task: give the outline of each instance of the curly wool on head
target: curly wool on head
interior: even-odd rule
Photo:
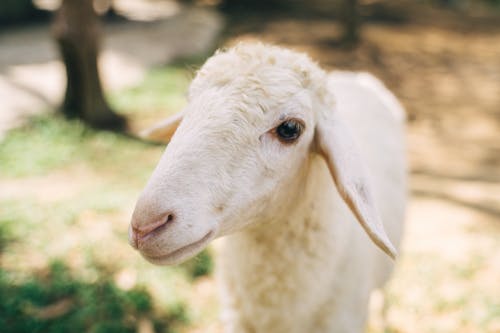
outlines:
[[[306,54],[275,46],[261,43],[246,43],[242,42],[231,48],[218,50],[198,71],[190,86],[188,95],[190,99],[207,89],[226,89],[236,91],[246,91],[248,95],[254,92],[261,92],[270,102],[274,96],[278,99],[293,95],[299,87],[314,91],[324,105],[333,107],[334,100],[328,91],[327,86],[328,75]]]

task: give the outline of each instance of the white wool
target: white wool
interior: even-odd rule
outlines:
[[[229,332],[363,332],[367,314],[367,307],[370,291],[383,285],[392,271],[393,263],[371,244],[338,194],[322,157],[315,157],[307,174],[301,176],[307,180],[296,203],[291,205],[295,210],[287,212],[281,221],[260,224],[253,229],[227,237],[224,247],[220,252],[220,277],[225,311],[223,315]],[[398,243],[401,237],[406,197],[403,126],[404,112],[395,99],[378,80],[367,74],[339,73],[329,75],[329,86],[335,98],[337,106],[357,138],[369,169],[376,197],[385,227],[392,241]],[[367,76],[378,85],[365,85]]]
[[[393,95],[372,75],[361,73],[335,72],[328,75],[305,55],[277,47],[260,44],[243,44],[231,49],[217,53],[201,68],[190,87],[188,106],[184,112],[184,118],[137,204],[132,225],[139,229],[149,224],[163,211],[175,211],[176,221],[164,231],[135,244],[146,258],[152,262],[173,264],[198,252],[214,237],[226,236],[217,264],[224,310],[223,317],[227,332],[301,333],[308,332],[363,332],[370,292],[386,283],[393,266],[392,261],[371,242],[346,202],[339,194],[338,185],[344,190],[355,189],[353,204],[365,223],[364,229],[385,252],[392,251],[384,232],[397,246],[401,236],[406,197],[404,139],[404,111]],[[320,127],[332,121],[352,135],[353,143],[346,142],[350,150],[340,152],[348,158],[343,160],[328,159],[322,151],[330,138]],[[282,119],[299,118],[305,122],[305,132],[294,145],[284,145],[271,133]],[[370,212],[377,212],[385,227],[378,227]],[[338,172],[337,187],[333,180],[332,172]],[[364,165],[343,165],[359,161]],[[358,178],[364,181],[359,188]],[[357,175],[366,171],[366,177]]]

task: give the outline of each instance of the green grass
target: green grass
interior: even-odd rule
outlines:
[[[21,177],[41,175],[79,163],[85,164],[92,168],[107,171],[106,169],[115,168],[117,172],[126,172],[131,169],[127,166],[132,159],[140,157],[154,150],[161,152],[160,148],[128,138],[121,134],[91,129],[87,127],[78,120],[68,120],[56,115],[44,115],[32,119],[28,124],[21,128],[13,130],[0,144],[0,176],[5,177]],[[146,163],[146,167],[152,166]]]
[[[0,293],[2,297],[0,304],[0,327],[7,332],[25,332],[29,333],[44,332],[48,333],[71,332],[135,332],[139,319],[148,319],[154,326],[156,331],[167,332],[172,332],[172,328],[187,321],[184,305],[178,303],[167,309],[156,309],[151,295],[145,287],[138,286],[126,291],[119,288],[108,276],[101,274],[93,281],[86,281],[73,273],[63,262],[55,261],[49,265],[45,273],[18,281],[14,275],[4,270],[0,270]]]
[[[0,145],[0,266],[0,332],[136,332],[139,320],[145,320],[153,325],[156,332],[172,332],[185,326],[191,316],[191,309],[186,305],[191,283],[198,277],[211,273],[213,264],[209,252],[205,251],[198,257],[178,267],[157,267],[146,262],[127,244],[127,229],[131,211],[137,197],[161,155],[164,147],[143,142],[122,134],[91,129],[77,120],[68,120],[55,114],[46,114],[32,119],[23,127],[10,131]],[[155,113],[176,112],[182,107],[189,78],[189,70],[171,67],[152,70],[141,85],[112,94],[110,98],[115,108],[134,117],[151,116]],[[64,311],[46,315],[62,304]],[[129,282],[123,283],[122,276],[128,276]]]
[[[142,114],[155,113],[162,111],[167,114],[179,111],[185,104],[185,96],[188,85],[192,77],[193,70],[185,66],[168,66],[170,67],[157,68],[149,71],[141,84],[130,88],[125,89],[116,93],[112,93],[109,97],[112,106],[117,109],[125,113],[140,113]]]
[[[204,250],[198,255],[194,258],[182,264],[183,269],[185,270],[190,279],[195,279],[199,277],[211,274],[213,270],[213,261],[212,256],[209,250]]]
[[[79,145],[83,140],[88,130],[79,122],[67,122],[63,119],[58,117],[49,117],[45,116],[32,119],[27,125],[19,129],[11,131],[4,141],[0,145],[0,174],[3,176],[19,176],[36,175],[62,166],[69,162],[74,162],[78,158],[77,154]]]

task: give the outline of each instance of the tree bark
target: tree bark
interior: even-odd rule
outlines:
[[[260,10],[278,10],[283,9],[290,5],[290,2],[295,2],[288,0],[222,0],[218,6],[221,10],[231,12],[231,11]]]
[[[359,10],[358,0],[342,0],[341,11],[340,16],[341,22],[343,26],[343,30],[342,43],[349,45],[356,45],[360,40],[360,35],[361,19],[360,15]]]
[[[125,118],[113,112],[104,97],[98,70],[97,62],[99,50],[100,27],[98,17],[94,10],[92,0],[63,0],[62,4],[54,19],[53,26],[53,32],[66,68],[67,84],[64,100],[61,110],[64,115],[71,118],[79,118],[92,126],[102,128],[123,129],[126,124]]]

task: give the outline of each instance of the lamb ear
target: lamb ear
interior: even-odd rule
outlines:
[[[394,259],[397,252],[388,237],[380,220],[379,215],[372,196],[364,164],[355,143],[354,139],[346,125],[337,117],[329,115],[330,119],[324,119],[320,120],[316,128],[316,138],[319,150],[326,161],[331,174],[340,194],[351,210],[365,231],[374,243],[389,256]]]
[[[183,118],[183,112],[180,112],[164,120],[150,128],[144,130],[139,133],[139,137],[152,141],[168,143],[175,132],[177,128],[181,122]]]

